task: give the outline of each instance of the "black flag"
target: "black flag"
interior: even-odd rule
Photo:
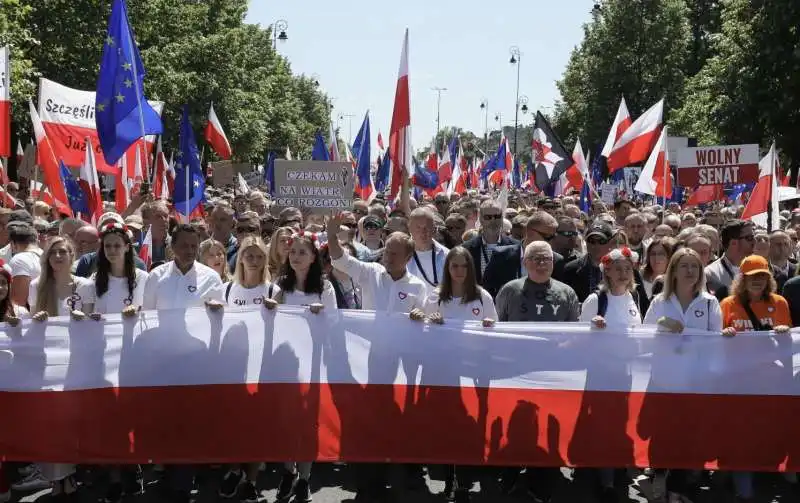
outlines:
[[[572,156],[566,149],[543,115],[537,111],[532,142],[532,156],[535,174],[535,183],[540,189],[557,180],[573,163]]]

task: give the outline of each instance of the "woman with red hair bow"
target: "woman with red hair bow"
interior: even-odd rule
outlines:
[[[641,324],[642,320],[641,305],[637,294],[634,271],[638,262],[638,254],[626,247],[622,247],[614,250],[602,257],[600,265],[603,277],[598,291],[589,295],[583,303],[580,321],[591,321],[594,327],[601,329],[610,324],[622,327]]]

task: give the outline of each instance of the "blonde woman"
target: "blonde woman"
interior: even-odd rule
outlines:
[[[282,269],[288,258],[289,252],[289,241],[294,231],[291,227],[279,227],[273,234],[270,243],[268,257],[268,270],[271,278],[276,278],[284,273]]]
[[[580,321],[591,321],[595,328],[602,329],[609,325],[624,327],[641,324],[642,318],[640,306],[642,301],[636,293],[634,270],[638,261],[638,254],[626,247],[621,247],[613,250],[601,259],[600,268],[603,273],[603,278],[599,291],[588,296],[582,306]]]
[[[238,306],[262,305],[265,298],[272,298],[274,287],[270,281],[271,277],[267,265],[267,247],[261,238],[256,236],[247,236],[240,242],[233,279],[224,285],[224,296],[226,304]]]
[[[51,239],[41,258],[41,275],[31,282],[28,301],[35,321],[43,322],[50,316],[61,316],[72,315],[73,319],[86,319],[86,313],[92,313],[95,295],[93,281],[72,275],[71,267],[76,257],[73,246],[67,238],[59,236]],[[42,475],[53,484],[53,496],[71,495],[79,489],[74,478],[75,464],[56,464],[44,463],[39,465]]]
[[[213,239],[205,239],[199,246],[198,250],[199,262],[209,267],[218,273],[223,283],[229,281],[230,277],[228,270],[228,265],[226,259],[226,248],[222,243]]]

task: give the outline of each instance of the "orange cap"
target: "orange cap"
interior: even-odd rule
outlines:
[[[740,270],[743,275],[751,275],[761,273],[771,274],[768,262],[764,257],[757,255],[751,255],[742,260],[740,266]]]

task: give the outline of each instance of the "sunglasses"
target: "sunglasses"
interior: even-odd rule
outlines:
[[[579,234],[578,233],[577,231],[557,231],[556,234],[563,237],[575,237]]]
[[[495,220],[504,218],[502,216],[502,215],[497,214],[493,214],[491,215],[484,215],[481,217],[485,220]]]
[[[746,236],[742,236],[737,239],[748,241],[746,242],[755,242],[756,238],[755,239],[755,235],[750,235]]]
[[[260,229],[255,227],[237,227],[236,229],[236,233],[256,233],[260,232]]]
[[[604,245],[608,244],[609,240],[608,239],[600,238],[596,238],[595,237],[587,239],[587,244],[594,245]]]
[[[382,227],[379,223],[370,222],[364,224],[364,229],[367,230],[378,230],[382,228]]]

